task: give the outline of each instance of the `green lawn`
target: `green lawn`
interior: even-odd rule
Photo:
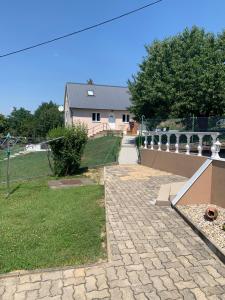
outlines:
[[[98,185],[52,190],[48,188],[46,178],[19,184],[9,198],[4,197],[5,189],[0,187],[0,264],[0,273],[7,272],[14,270],[43,268],[64,266],[69,265],[76,265],[93,262],[105,256],[105,252],[102,246],[102,242],[101,233],[105,225],[105,213],[100,201],[104,196],[103,187]]]
[[[26,179],[43,176],[47,176],[52,174],[49,165],[46,152],[38,152],[34,153],[31,153],[13,158],[10,159],[10,178],[12,181],[15,180],[21,180]],[[5,161],[1,161],[0,164],[0,182],[6,181],[6,168],[7,162]]]
[[[90,168],[107,164],[113,163],[117,161],[118,153],[120,149],[120,144],[121,138],[113,136],[107,136],[89,140],[85,148],[82,160],[81,167],[83,168],[85,167]],[[52,174],[50,169],[46,152],[38,152],[36,153],[31,153],[21,156],[10,159],[10,179],[18,181],[25,179],[34,178],[43,176],[47,176]],[[6,182],[6,161],[0,161],[0,182]]]
[[[121,137],[113,136],[105,136],[103,137],[98,138],[90,140],[89,140],[85,148],[81,166],[84,167],[89,167],[89,168],[101,165],[109,164],[112,163],[117,162],[118,154],[120,149]]]

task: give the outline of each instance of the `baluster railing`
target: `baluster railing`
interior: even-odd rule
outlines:
[[[162,135],[161,134],[157,135],[159,136],[158,147],[158,151],[161,151],[161,143]]]
[[[171,135],[170,134],[166,134],[167,138],[166,148],[166,152],[170,152],[170,137]]]
[[[151,150],[154,150],[154,134],[152,134],[151,136],[151,140],[150,147],[151,145]]]
[[[221,146],[221,144],[218,139],[219,132],[183,132],[177,133],[171,131],[165,132],[157,132],[153,131],[149,132],[147,131],[143,132],[143,133],[145,138],[144,141],[144,148],[147,149],[148,147],[148,136],[152,137],[151,138],[150,146],[150,150],[154,150],[154,140],[155,136],[158,136],[158,146],[157,150],[162,152],[162,135],[166,135],[167,139],[166,146],[166,152],[170,152],[171,150],[170,149],[171,143],[170,141],[171,135],[175,135],[176,139],[175,146],[175,153],[179,153],[179,150],[183,151],[182,150],[180,146],[180,139],[181,135],[182,135],[186,136],[187,140],[185,148],[186,148],[185,154],[190,156],[191,152],[191,137],[195,135],[198,136],[197,156],[202,156],[203,146],[203,138],[206,136],[210,136],[212,139],[211,154],[211,158],[217,159],[221,159],[219,154]]]
[[[179,153],[179,139],[180,135],[179,134],[175,134],[176,138],[175,151],[175,153]]]
[[[190,140],[191,136],[188,134],[186,135],[187,139],[186,150],[186,155],[190,155]]]
[[[202,145],[203,135],[199,134],[201,135],[198,135],[199,139],[199,144],[197,148],[198,150],[198,156],[202,156]]]
[[[147,148],[148,143],[147,139],[148,135],[146,130],[145,134],[144,147],[146,150]]]

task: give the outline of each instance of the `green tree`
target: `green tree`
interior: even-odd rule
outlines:
[[[33,135],[34,125],[33,120],[34,122],[33,116],[30,111],[23,108],[22,107],[18,109],[14,107],[12,112],[11,113],[8,118],[9,129],[10,133],[16,136],[23,136],[30,137]]]
[[[8,129],[8,121],[6,117],[4,115],[0,114],[0,136],[3,136],[7,133]]]
[[[88,139],[87,132],[87,128],[82,124],[76,124],[75,126],[69,127],[58,127],[53,129],[48,133],[48,137],[52,140],[50,143],[52,158],[53,156],[54,167],[53,167],[55,175],[62,176],[72,175],[78,172],[80,167],[81,159],[84,149],[86,143]]]
[[[56,104],[51,101],[49,103],[45,102],[40,105],[37,109],[34,114],[35,122],[35,135],[39,137],[46,137],[47,133],[52,129],[63,125],[64,118],[63,117],[63,112],[59,112],[57,104]]]
[[[184,118],[193,115],[203,117],[217,115],[221,117],[225,112],[225,31],[217,35],[211,33],[207,33],[202,29],[194,27],[191,29],[185,29],[181,34],[168,38],[162,41],[154,41],[150,46],[146,46],[147,55],[139,66],[139,70],[128,83],[132,98],[132,104],[130,109],[135,115],[137,120],[141,120],[142,114],[149,118],[162,118],[175,117]]]

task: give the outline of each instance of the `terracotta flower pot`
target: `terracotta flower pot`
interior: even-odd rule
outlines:
[[[218,211],[216,207],[211,206],[207,207],[207,208],[205,212],[205,218],[208,220],[213,221],[217,218],[218,214]]]

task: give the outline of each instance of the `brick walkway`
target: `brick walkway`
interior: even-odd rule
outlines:
[[[170,176],[165,173],[156,171],[140,166],[118,166],[106,168],[106,203],[109,258],[109,262],[90,267],[76,269],[72,268],[62,270],[28,273],[23,275],[0,277],[0,299],[60,299],[64,300],[76,299],[80,300],[99,299],[134,299],[138,300],[151,299],[221,299],[225,299],[225,270],[224,266],[198,237],[171,208],[152,206],[160,184],[183,180],[178,176]]]

